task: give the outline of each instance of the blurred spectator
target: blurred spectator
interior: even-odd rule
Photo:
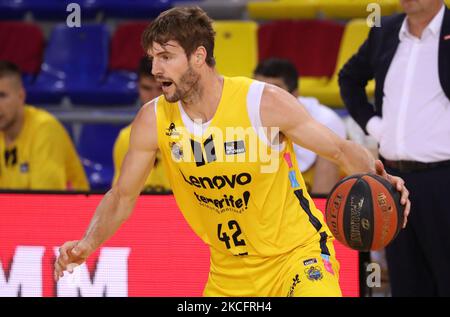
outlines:
[[[159,83],[155,79],[151,72],[152,70],[152,64],[147,57],[143,57],[140,62],[138,72],[138,86],[140,103],[144,104],[148,102],[162,94],[162,91]],[[155,191],[159,192],[170,191],[170,186],[161,162],[162,162],[160,150],[156,155],[155,164],[151,172],[144,185],[144,191]],[[131,130],[131,124],[121,130],[114,145],[114,154],[113,154],[115,169],[114,184],[118,179],[122,163],[129,146],[129,142]]]
[[[345,125],[338,115],[331,109],[319,103],[317,99],[310,97],[299,97],[298,86],[299,75],[295,67],[290,61],[281,59],[272,58],[261,62],[254,71],[254,78],[277,86],[284,89],[293,95],[298,98],[299,102],[304,105],[309,114],[315,119],[332,130],[342,138],[346,138]],[[313,194],[328,194],[331,189],[339,180],[341,176],[338,166],[331,162],[318,156],[314,153],[299,146],[294,144],[294,148],[299,166],[308,189]]]
[[[406,14],[396,15],[383,18],[380,27],[372,28],[366,41],[341,70],[339,80],[342,97],[350,113],[362,128],[379,142],[379,153],[388,173],[402,177],[410,191],[411,209],[408,225],[386,249],[392,296],[450,296],[450,214],[447,201],[450,190],[450,12],[441,0],[400,0]],[[365,92],[366,83],[374,77],[376,81],[375,107],[369,103]]]
[[[82,166],[69,135],[59,121],[46,111],[24,104],[26,93],[23,87],[19,68],[13,63],[0,60],[0,189],[32,190],[89,190],[88,182]]]

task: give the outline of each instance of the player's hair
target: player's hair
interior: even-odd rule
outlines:
[[[0,78],[10,77],[14,77],[15,78],[21,83],[22,83],[21,72],[18,66],[15,64],[9,61],[4,60],[0,60]]]
[[[281,78],[287,87],[289,92],[291,93],[297,89],[298,85],[299,75],[294,64],[288,60],[284,59],[276,58],[269,58],[259,63],[254,72],[255,75],[259,75],[267,77]]]
[[[139,63],[138,70],[137,69],[138,78],[144,77],[148,77],[152,78],[154,77],[152,73],[152,63],[151,59],[148,58],[150,57],[145,56],[143,57],[142,57]]]
[[[176,7],[169,10],[162,12],[145,30],[142,36],[142,45],[145,51],[152,46],[153,42],[163,45],[172,40],[176,41],[184,50],[188,59],[199,46],[204,46],[207,52],[206,63],[211,67],[215,66],[214,51],[214,39],[215,33],[212,26],[212,21],[202,9],[198,7]]]

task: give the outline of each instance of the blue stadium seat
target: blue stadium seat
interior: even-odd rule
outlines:
[[[100,85],[92,86],[79,86],[69,90],[69,96],[73,105],[93,106],[135,106],[138,98],[137,85],[137,75],[135,72],[121,71],[110,71],[102,80]]]
[[[28,87],[28,102],[41,104],[46,103],[59,103],[64,95],[68,95],[74,103],[89,103],[89,99],[91,94],[101,83],[106,73],[108,63],[109,41],[109,33],[105,25],[98,24],[84,25],[80,28],[70,28],[62,24],[55,27],[51,35],[49,43],[44,55],[44,62],[34,84]]]
[[[0,19],[23,19],[25,14],[30,11],[35,19],[42,20],[65,20],[70,13],[66,11],[68,3],[76,3],[80,5],[82,19],[93,19],[99,11],[99,7],[98,0],[0,0]]]
[[[129,0],[125,1],[121,0],[99,0],[101,8],[104,13],[106,17],[119,18],[152,18],[157,16],[163,11],[171,8],[172,4],[172,0]]]
[[[137,77],[138,77],[136,72],[127,71],[123,70],[124,71],[110,71],[105,79],[102,83],[102,85],[95,89],[85,93],[85,100],[84,104],[87,104],[99,106],[114,106],[118,105],[129,106],[134,106],[136,103],[138,98]],[[73,102],[76,103],[77,99]]]
[[[110,188],[112,182],[114,171],[113,158],[113,146],[119,132],[125,125],[97,124],[85,124],[82,129],[77,148],[79,154],[82,159],[82,162],[87,176],[90,183],[91,189],[102,190],[106,190]]]
[[[26,0],[0,0],[0,19],[3,20],[16,20],[23,19],[25,14],[27,11],[27,7]]]
[[[99,106],[104,105],[126,105],[130,106],[135,105],[138,98],[137,83],[137,71],[139,63],[144,53],[141,44],[141,36],[143,32],[148,25],[150,21],[133,21],[119,24],[116,29],[111,39],[110,50],[109,67],[107,76],[101,86],[92,94],[91,103]]]
[[[68,4],[72,3],[76,3],[80,5],[81,17],[83,19],[91,19],[95,18],[99,10],[98,0],[31,0],[22,0],[33,14],[33,18],[40,20],[65,20],[71,12],[66,11]]]
[[[22,81],[24,86],[27,87],[31,85],[34,81],[34,76],[31,74],[22,73]]]

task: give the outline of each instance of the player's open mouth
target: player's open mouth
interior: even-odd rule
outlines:
[[[165,88],[169,88],[172,84],[172,82],[170,81],[164,81],[161,83],[162,85],[163,90]]]

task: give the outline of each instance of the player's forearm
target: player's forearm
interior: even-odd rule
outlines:
[[[350,175],[358,173],[366,173],[370,172],[375,173],[375,160],[372,155],[367,149],[360,145],[352,141],[344,140],[339,147],[339,152],[336,160],[341,168],[344,170],[347,175]]]
[[[123,222],[125,222],[131,214],[136,202],[136,197],[125,197],[119,193],[118,189],[114,188],[107,192],[98,206],[89,226],[83,238],[83,239],[91,248],[92,252],[107,240],[116,232]]]

